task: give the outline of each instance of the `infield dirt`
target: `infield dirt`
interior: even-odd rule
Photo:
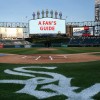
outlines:
[[[74,63],[83,62],[96,61],[100,60],[100,56],[94,55],[96,53],[80,53],[76,54],[38,54],[24,55],[10,54],[6,54],[6,56],[1,56],[0,59],[0,63],[7,63],[22,64],[31,64],[40,63],[38,64],[45,63]]]

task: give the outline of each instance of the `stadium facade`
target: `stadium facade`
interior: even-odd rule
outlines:
[[[95,21],[100,21],[100,0],[95,0]]]
[[[33,18],[26,23],[16,22],[0,22],[0,48],[6,48],[10,47],[19,48],[23,47],[27,48],[34,47],[54,47],[71,46],[100,46],[100,21],[98,20],[93,21],[75,22],[66,22],[66,20],[64,19],[62,19],[62,12],[55,11],[51,10],[52,11],[45,10],[47,11],[42,10],[42,11],[33,12],[32,16]]]
[[[40,11],[34,12],[33,11],[32,17],[33,17],[28,23],[14,22],[0,22],[0,38],[3,39],[22,39],[29,38],[35,35],[55,35],[55,36],[59,34],[62,35],[70,37],[77,36],[100,36],[100,0],[95,0],[95,21],[91,21],[77,22],[66,22],[66,20],[64,19],[62,19],[62,12],[54,11],[53,10],[49,11],[48,10],[48,9]]]

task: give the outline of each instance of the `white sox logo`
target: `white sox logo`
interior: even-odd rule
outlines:
[[[55,67],[49,67],[33,66],[28,66],[26,67],[22,67],[14,68],[13,71],[8,69],[4,70],[5,73],[15,75],[26,76],[30,78],[26,80],[16,80],[18,79],[13,80],[9,80],[3,79],[5,80],[0,80],[0,83],[4,83],[19,84],[23,84],[24,86],[23,88],[18,91],[15,92],[18,93],[24,93],[34,96],[39,99],[43,99],[48,98],[54,96],[60,95],[64,95],[69,98],[65,100],[93,100],[92,97],[98,93],[100,92],[100,83],[97,83],[90,87],[85,89],[78,93],[77,94],[74,90],[78,89],[80,87],[75,87],[71,86],[71,79],[73,78],[68,78],[60,74],[51,72],[37,71],[29,70],[34,68],[36,69],[38,68],[51,70],[57,68]],[[48,76],[46,77],[36,77],[35,74],[46,75]],[[40,89],[37,89],[37,88],[39,84],[42,85]],[[52,90],[52,92],[47,92],[46,89]],[[55,82],[58,82],[58,84],[53,83]]]

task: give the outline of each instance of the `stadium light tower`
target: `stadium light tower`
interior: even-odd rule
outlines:
[[[100,21],[100,0],[95,0],[95,21]]]

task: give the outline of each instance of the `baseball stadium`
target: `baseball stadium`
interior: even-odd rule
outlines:
[[[95,0],[95,21],[73,22],[66,22],[66,19],[63,19],[63,15],[61,11],[56,11],[45,9],[47,10],[39,10],[32,13],[32,19],[28,19],[28,23],[18,22],[0,22],[0,100],[57,100],[100,100],[100,13],[99,16],[97,12],[100,12],[100,0]]]

